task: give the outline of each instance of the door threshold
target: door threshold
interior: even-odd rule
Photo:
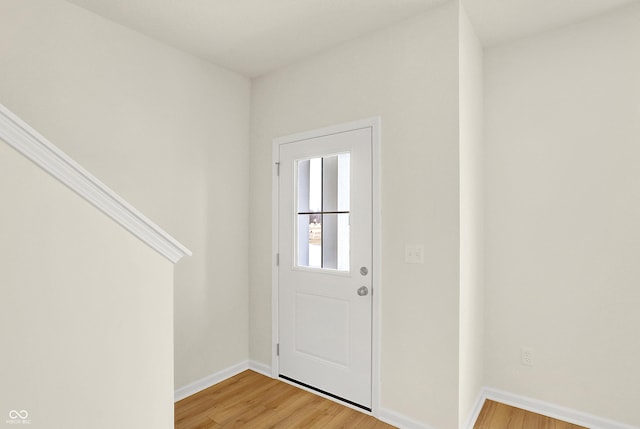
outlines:
[[[323,390],[281,374],[279,374],[279,377],[292,383],[297,384],[311,390],[318,392],[322,394],[346,403],[350,405],[367,411],[371,413],[372,409],[368,407],[362,405],[339,396]]]

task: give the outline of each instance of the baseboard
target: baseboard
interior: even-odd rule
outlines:
[[[256,372],[266,376],[270,378],[272,377],[271,371],[271,367],[270,366],[253,360],[249,360],[248,365],[248,369],[250,369]]]
[[[262,374],[268,377],[271,377],[271,369],[268,365],[252,360],[247,360],[205,377],[189,384],[174,391],[174,402],[178,401],[192,395],[249,369]]]
[[[474,426],[479,416],[485,401],[486,397],[485,389],[484,388],[479,392],[478,396],[470,413],[462,428],[467,429],[473,429]]]
[[[175,390],[174,395],[174,402],[178,401],[192,395],[213,385],[225,380],[246,370],[249,369],[249,361],[244,361],[237,364],[205,377],[199,380],[197,380],[185,386]]]
[[[495,401],[557,419],[592,429],[640,429],[635,426],[610,420],[546,402],[488,387],[484,387],[479,399],[480,409],[486,398]],[[477,417],[477,415],[466,428],[472,429]]]
[[[400,414],[387,409],[381,408],[379,414],[378,419],[393,426],[403,429],[434,429],[434,428],[423,423],[414,420],[408,417],[404,416]]]

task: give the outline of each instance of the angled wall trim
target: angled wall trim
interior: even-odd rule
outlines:
[[[97,208],[103,212],[166,258],[175,263],[185,256],[191,256],[192,252],[164,231],[82,167],[4,106],[0,103],[0,138]]]

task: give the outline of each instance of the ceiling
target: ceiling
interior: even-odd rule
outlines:
[[[440,4],[446,0],[175,0],[66,0],[90,11],[209,61],[250,77],[255,77],[277,69],[323,50],[423,12]],[[484,46],[493,45],[582,20],[619,6],[640,0],[462,0]]]

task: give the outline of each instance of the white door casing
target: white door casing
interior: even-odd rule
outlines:
[[[377,166],[379,119],[373,119],[323,129],[274,140],[274,158],[279,171],[274,181],[274,243],[275,257],[273,297],[274,358],[273,374],[347,403],[377,413],[378,391],[378,345],[379,269],[379,224]],[[321,171],[321,181],[322,207],[309,207],[308,199],[314,200],[313,183],[309,185],[309,176],[314,177],[314,164],[316,174]],[[349,185],[345,192],[336,190],[336,177]]]

